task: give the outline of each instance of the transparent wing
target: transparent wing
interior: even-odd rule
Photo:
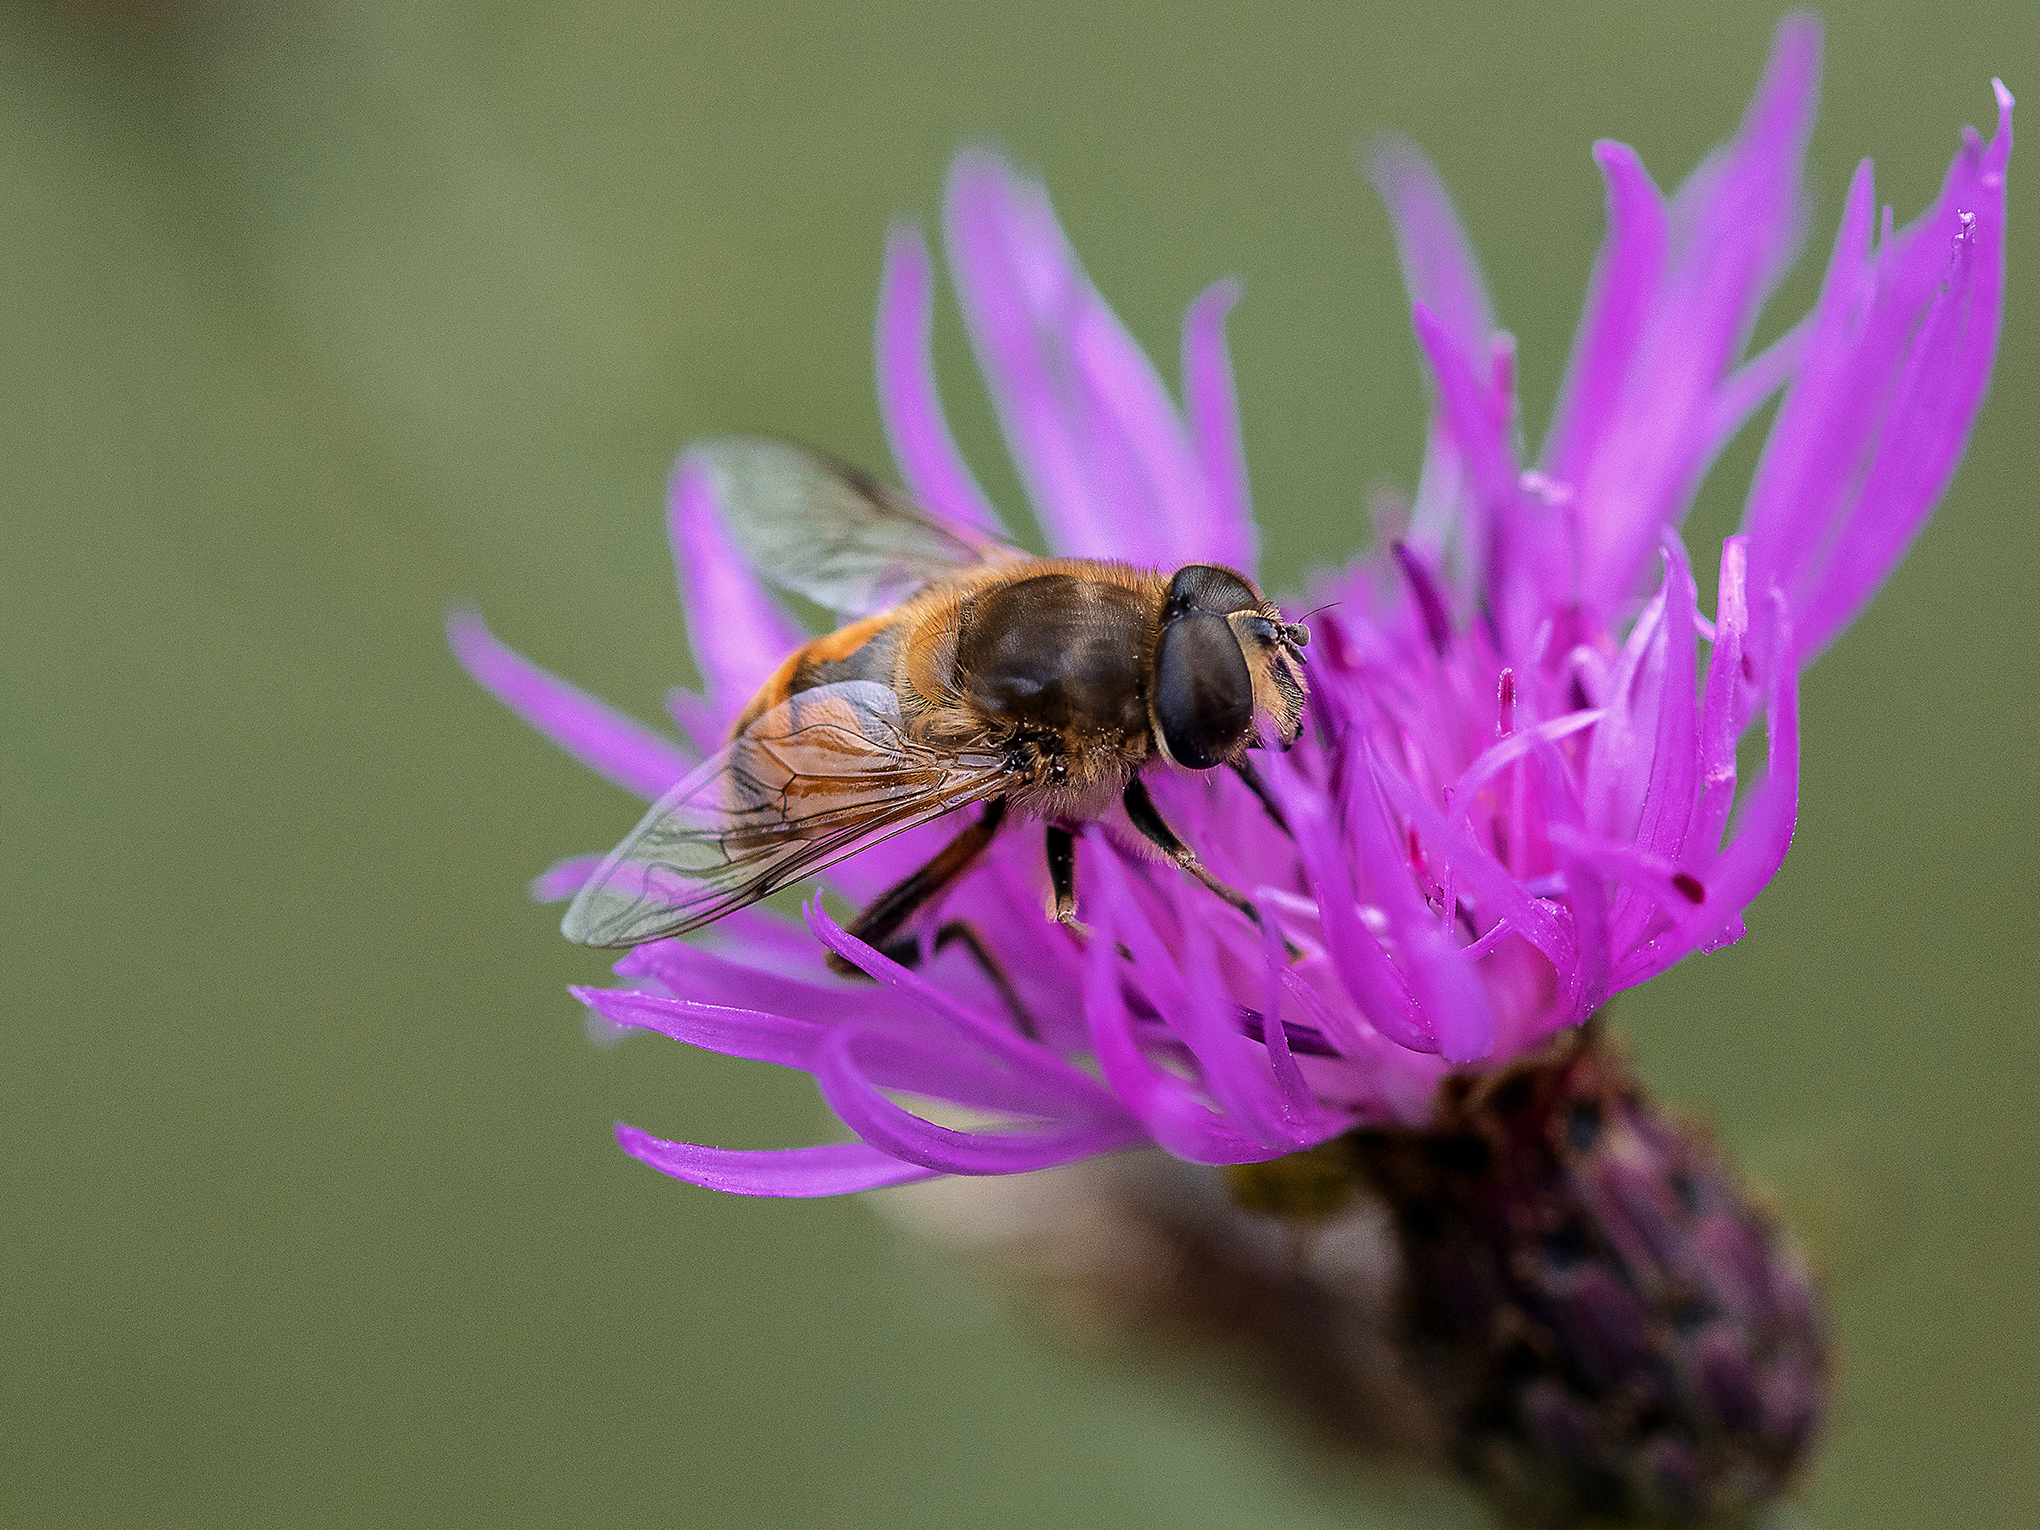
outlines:
[[[1003,755],[934,749],[907,737],[894,693],[874,682],[852,680],[802,691],[755,720],[741,735],[660,799],[571,902],[561,926],[568,939],[598,947],[631,946],[694,930],[890,836],[957,808],[998,795],[1010,785]]]
[[[732,540],[762,578],[840,613],[861,616],[893,606],[923,584],[979,565],[1026,556],[972,530],[938,518],[851,466],[784,443],[761,438],[729,437],[697,443],[688,455],[713,477]]]

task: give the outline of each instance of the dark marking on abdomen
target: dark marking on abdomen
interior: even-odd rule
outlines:
[[[899,640],[899,629],[895,625],[882,628],[860,646],[845,654],[834,657],[822,657],[828,646],[825,638],[800,651],[789,678],[789,694],[833,683],[856,680],[870,680],[890,686],[893,679],[894,662]]]

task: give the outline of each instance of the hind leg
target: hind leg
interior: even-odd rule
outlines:
[[[923,949],[918,937],[899,933],[916,914],[961,877],[992,842],[1008,809],[1004,798],[988,803],[979,818],[925,865],[876,898],[850,926],[848,932],[909,969],[920,965]],[[936,929],[933,944],[937,953],[955,943],[962,943],[1000,995],[1023,1035],[1033,1038],[1038,1034],[1010,979],[975,926],[964,920],[951,920]],[[832,953],[827,961],[831,969],[845,976],[866,976],[855,965]]]

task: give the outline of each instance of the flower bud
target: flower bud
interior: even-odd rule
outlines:
[[[1319,1453],[1349,1460],[1399,1458],[1456,1470],[1513,1526],[1711,1526],[1744,1524],[1788,1486],[1818,1427],[1829,1377],[1828,1338],[1817,1294],[1798,1246],[1744,1185],[1707,1130],[1659,1109],[1599,1025],[1585,1026],[1508,1069],[1448,1078],[1426,1129],[1355,1132],[1286,1159],[1209,1171],[1148,1155],[1085,1164],[1021,1180],[950,1181],[889,1194],[906,1219],[1020,1289],[1060,1330],[1148,1363],[1169,1353],[1223,1356]]]
[[[1799,1248],[1742,1184],[1709,1132],[1661,1112],[1597,1026],[1564,1036],[1543,1055],[1495,1074],[1457,1077],[1442,1091],[1431,1130],[1354,1133],[1341,1144],[1393,1213],[1403,1268],[1403,1349],[1448,1422],[1449,1455],[1515,1522],[1558,1527],[1592,1516],[1630,1525],[1734,1524],[1777,1497],[1803,1459],[1821,1415],[1829,1369],[1827,1335],[1817,1295]]]

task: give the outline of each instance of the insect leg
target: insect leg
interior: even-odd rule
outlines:
[[[1029,1040],[1040,1040],[1039,1032],[1004,967],[996,957],[976,925],[966,920],[958,919],[945,922],[934,934],[934,947],[938,953],[952,943],[962,943],[999,993],[1014,1020],[1017,1030]]]
[[[1075,839],[1069,828],[1050,823],[1046,831],[1046,858],[1054,895],[1055,919],[1065,925],[1074,924],[1076,917],[1075,860]]]
[[[960,833],[933,859],[874,900],[851,925],[848,933],[883,950],[913,915],[962,875],[990,844],[1007,812],[1004,797],[990,801],[976,821]],[[854,966],[833,955],[830,959],[831,968],[845,975],[858,975]]]
[[[1129,820],[1142,835],[1159,848],[1180,867],[1259,926],[1262,922],[1260,912],[1250,899],[1215,876],[1199,862],[1193,850],[1180,839],[1160,815],[1141,780],[1136,776],[1125,789],[1122,800]]]
[[[1231,768],[1256,797],[1272,822],[1286,835],[1294,839],[1293,834],[1283,812],[1250,760],[1242,759],[1232,763]]]
[[[960,877],[991,843],[1007,810],[1003,797],[989,802],[977,821],[964,830],[932,860],[879,897],[851,924],[849,932],[900,964],[911,968],[919,965],[923,951],[918,939],[898,932],[923,907]],[[1039,1033],[1008,975],[974,925],[961,919],[946,922],[935,931],[933,946],[938,952],[955,943],[962,943],[996,989],[1022,1035],[1035,1040]],[[830,969],[844,976],[865,977],[855,965],[833,953],[827,958]]]

